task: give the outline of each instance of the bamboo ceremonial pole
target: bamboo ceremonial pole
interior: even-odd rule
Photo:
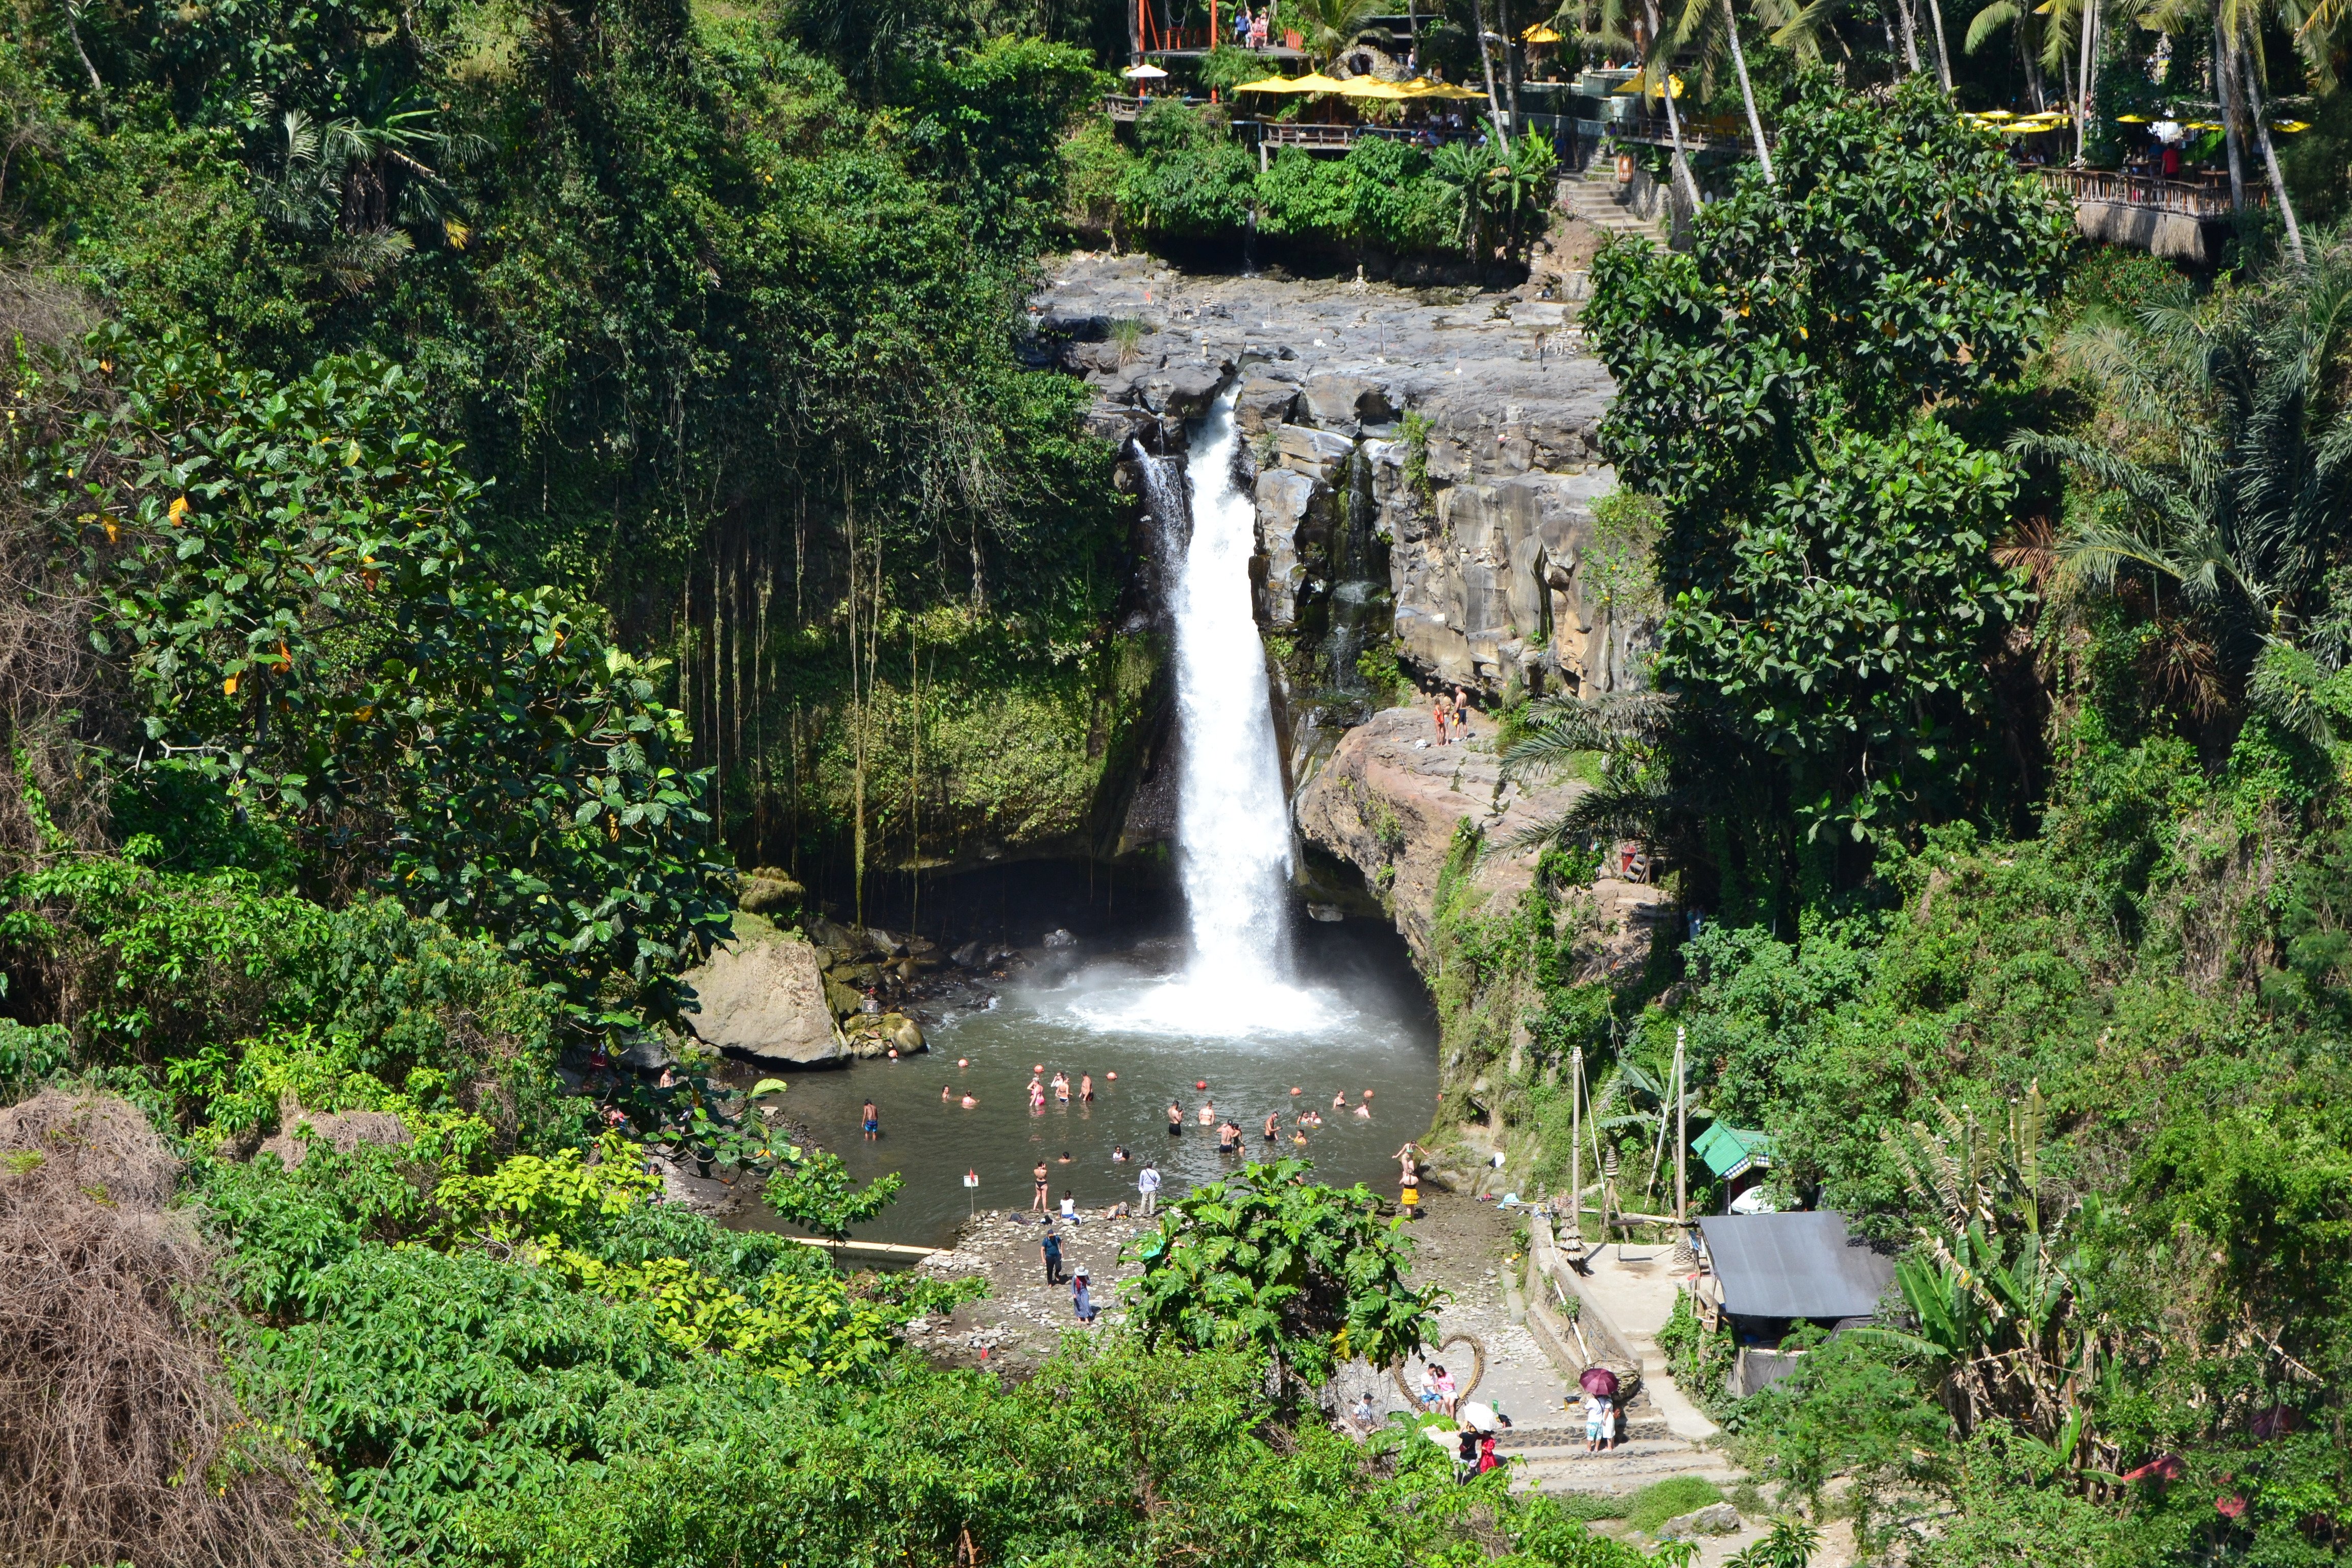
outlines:
[[[1571,1049],[1571,1097],[1572,1115],[1570,1237],[1576,1243],[1579,1255],[1582,1252],[1581,1213],[1582,1203],[1581,1154],[1583,1094],[1583,1067],[1581,1046]]]

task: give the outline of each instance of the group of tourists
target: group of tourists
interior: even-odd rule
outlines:
[[[1436,743],[1442,745],[1466,739],[1469,733],[1470,703],[1464,689],[1456,686],[1449,695],[1442,689],[1433,697],[1432,713]]]
[[[1246,5],[1237,7],[1234,16],[1233,40],[1236,47],[1262,50],[1269,47],[1273,35],[1273,5],[1269,2],[1254,12]]]

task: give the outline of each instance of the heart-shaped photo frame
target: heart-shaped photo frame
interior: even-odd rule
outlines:
[[[1482,1381],[1486,1361],[1486,1352],[1483,1342],[1475,1336],[1458,1332],[1448,1336],[1431,1352],[1426,1352],[1418,1358],[1409,1358],[1391,1368],[1392,1380],[1408,1406],[1418,1408],[1419,1391],[1408,1383],[1405,1371],[1414,1359],[1426,1363],[1444,1363],[1446,1350],[1456,1344],[1468,1346],[1473,1359],[1470,1375],[1466,1380],[1456,1377],[1456,1403],[1468,1400]]]

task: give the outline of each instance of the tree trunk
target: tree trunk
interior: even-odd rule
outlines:
[[[1903,46],[1909,74],[1916,75],[1921,68],[1916,44],[1915,24],[1911,7],[1911,0],[1895,0],[1902,26]]]
[[[2306,258],[2297,219],[2283,178],[2267,122],[2253,58],[2251,51],[2241,57],[2249,106],[2273,199],[2278,205],[2286,231],[2290,253],[2299,268],[2305,264]]]
[[[1486,24],[1482,0],[1473,0],[1474,22],[1477,35],[1478,50],[1492,121],[1501,143],[1500,149],[1507,157],[1508,148],[1507,136],[1504,130],[1502,110],[1496,89],[1491,58],[1487,49]]]
[[[1694,222],[1701,205],[1682,138],[1675,93],[1671,52],[1664,44],[1664,31],[1656,0],[1644,0],[1652,51],[1663,61],[1663,73],[1655,79],[1669,125],[1673,171],[1678,184],[1682,187],[1689,213]],[[1644,78],[1650,70],[1645,64]]]
[[[1519,134],[1521,131],[1517,93],[1517,72],[1512,47],[1513,34],[1508,9],[1508,0],[1496,0],[1507,105],[1509,112],[1509,127],[1513,134]]]
[[[2214,17],[2214,47],[2213,77],[2222,114],[2233,213],[2243,213],[2245,204],[2241,137],[2241,121],[2233,53],[2218,6]]]
[[[2077,134],[2077,148],[2074,162],[2077,167],[2084,165],[2088,134],[2090,108],[2094,93],[2094,67],[2098,16],[2098,0],[2084,0],[2079,42],[2080,63],[2077,74],[2077,92],[2074,108]]]
[[[1775,184],[1775,175],[1744,58],[1737,16],[1731,0],[1723,1],[1732,56],[1760,166],[1768,184]]]
[[[1953,84],[1949,68],[1947,37],[1941,18],[1939,0],[1927,0],[1935,37],[1935,52],[1939,81],[1943,91],[1948,95],[1951,94]]]

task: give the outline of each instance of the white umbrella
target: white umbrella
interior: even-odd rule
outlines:
[[[1459,1425],[1470,1427],[1483,1433],[1490,1433],[1496,1430],[1496,1417],[1492,1408],[1484,1403],[1472,1401],[1461,1404],[1457,1408],[1456,1418]]]
[[[1149,63],[1143,63],[1125,68],[1120,74],[1129,79],[1165,79],[1169,74],[1163,69]]]

